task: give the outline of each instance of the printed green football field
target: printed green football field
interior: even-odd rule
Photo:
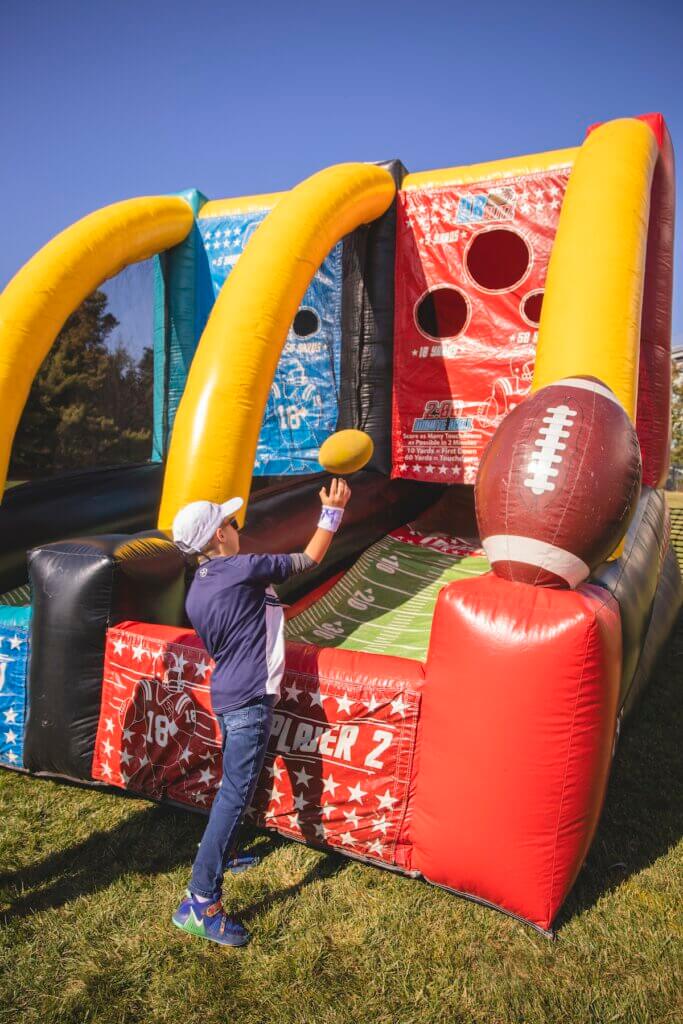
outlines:
[[[387,536],[370,547],[341,579],[316,603],[288,622],[287,638],[327,647],[339,647],[422,660],[426,658],[432,619],[439,590],[448,582],[480,575],[489,569],[485,556],[457,556],[401,541]]]

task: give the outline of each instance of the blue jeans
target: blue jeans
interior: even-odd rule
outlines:
[[[263,763],[270,731],[273,709],[273,697],[264,697],[234,710],[217,716],[221,730],[223,763],[222,781],[214,799],[206,828],[195,859],[189,888],[194,894],[214,900],[220,899],[226,859],[231,853],[237,830],[244,812],[251,801]]]

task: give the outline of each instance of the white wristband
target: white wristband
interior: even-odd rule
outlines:
[[[327,506],[323,505],[321,509],[320,517],[317,526],[332,532],[336,532],[342,520],[344,509],[340,507]]]

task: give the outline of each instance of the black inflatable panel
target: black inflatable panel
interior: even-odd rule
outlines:
[[[0,506],[0,592],[5,592],[25,583],[27,579],[26,552],[32,548],[70,537],[81,537],[97,534],[132,533],[151,529],[156,525],[163,478],[163,466],[159,463],[144,463],[70,473],[13,487],[6,492]],[[255,477],[252,481],[252,494],[284,482],[290,486],[295,482],[295,477]]]
[[[177,548],[154,530],[135,536],[117,534],[63,541],[36,548],[29,555],[29,571],[33,597],[32,645],[28,684],[28,711],[25,738],[25,765],[30,770],[89,780],[100,704],[106,630],[111,623],[130,618],[159,623],[181,624],[183,620],[185,562]]]
[[[155,524],[163,474],[162,464],[148,464],[69,473],[11,488],[4,495],[0,509],[0,591],[10,590],[27,581],[26,554],[31,548],[70,536],[83,536],[93,533],[130,533],[151,528]]]
[[[340,405],[337,429],[353,427],[366,431],[373,439],[375,450],[367,468],[389,475],[391,467],[391,421],[393,366],[394,291],[394,269],[396,222],[396,199],[389,210],[377,220],[354,231],[345,241],[343,255],[342,334]],[[389,171],[399,188],[407,171],[400,161],[392,160],[379,164]]]
[[[593,575],[592,580],[606,587],[616,598],[620,607],[622,624],[623,654],[620,707],[626,702],[647,633],[664,555],[663,547],[667,542],[667,529],[668,513],[664,492],[650,488],[643,488],[636,512],[627,533],[622,557],[612,562],[604,563]]]
[[[674,549],[670,545],[666,552],[661,575],[655,596],[649,626],[640,658],[623,706],[624,718],[630,714],[646,687],[654,671],[657,662],[669,637],[675,626],[683,600],[683,589],[680,570]]]
[[[346,478],[352,490],[352,498],[346,510],[342,524],[323,563],[315,569],[293,578],[278,588],[279,596],[286,602],[294,601],[340,569],[350,564],[364,550],[391,530],[416,517],[439,498],[445,490],[445,486],[398,479],[390,480],[386,475],[364,469]],[[250,501],[241,540],[241,552],[286,552],[302,550],[310,539],[317,525],[320,508],[319,490],[332,478],[325,473],[295,487],[274,488],[257,496],[256,500]]]

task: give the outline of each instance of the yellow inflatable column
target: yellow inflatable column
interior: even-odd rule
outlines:
[[[35,375],[67,318],[92,291],[127,265],[146,259],[182,241],[191,229],[193,214],[189,204],[179,197],[145,197],[116,203],[87,216],[62,232],[45,245],[12,279],[0,297],[0,495],[4,490],[14,436]]]
[[[222,289],[199,342],[173,428],[159,516],[160,529],[169,530],[176,511],[190,501],[201,499],[220,501],[235,495],[248,499],[256,448],[268,394],[287,332],[311,279],[331,248],[347,233],[387,211],[395,193],[394,181],[386,170],[366,164],[341,164],[317,173],[283,196],[255,232]],[[237,515],[243,523],[245,508]]]
[[[619,398],[633,421],[636,411],[642,299],[652,177],[658,153],[656,138],[647,124],[633,118],[608,122],[591,133],[580,148],[569,180],[547,274],[533,384],[535,390],[564,377],[589,374],[603,380]]]

